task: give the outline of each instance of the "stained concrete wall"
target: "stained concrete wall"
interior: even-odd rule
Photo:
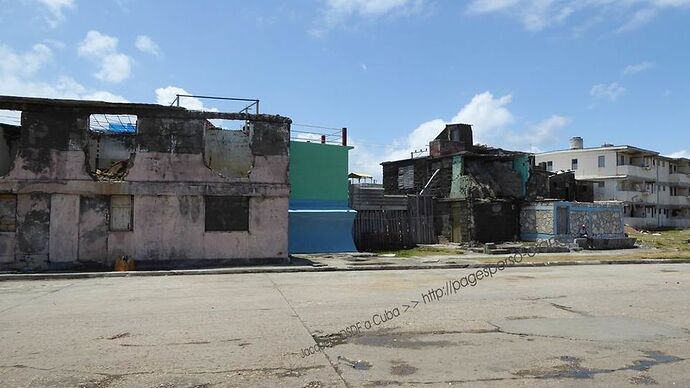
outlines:
[[[249,122],[249,132],[243,135],[219,130],[210,135],[201,112],[158,106],[95,103],[91,105],[80,102],[7,98],[0,96],[0,109],[23,110],[21,136],[12,168],[6,176],[0,178],[0,194],[16,194],[16,231],[0,233],[0,269],[37,269],[79,267],[110,268],[119,256],[131,256],[144,267],[158,264],[168,267],[226,264],[235,262],[286,261],[288,252],[288,180],[290,120],[279,116],[226,114],[224,118],[237,116]],[[94,142],[99,138],[88,130],[88,115],[100,113],[117,113],[138,115],[138,132],[133,135],[100,135],[103,161],[114,160],[133,153],[127,173],[121,180],[102,180],[95,175]],[[205,232],[205,200],[207,196],[247,196],[249,203],[249,230],[237,232]],[[131,231],[111,231],[109,226],[111,214],[110,199],[111,195],[132,195],[133,222]]]
[[[39,264],[44,263],[49,263],[50,210],[51,201],[50,194],[42,193],[25,193],[17,195],[17,226],[15,238],[15,262],[24,267],[35,267]]]
[[[248,133],[240,130],[226,130],[212,129],[206,131],[204,159],[208,167],[226,177],[239,178],[248,178],[253,166],[252,151],[250,145],[250,138]]]
[[[78,195],[60,194],[52,194],[50,203],[49,256],[51,262],[72,262],[78,255],[79,229],[80,200]]]

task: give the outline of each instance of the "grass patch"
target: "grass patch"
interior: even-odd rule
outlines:
[[[600,255],[574,254],[538,254],[531,258],[526,255],[523,259],[523,263],[567,262],[585,262],[590,261],[595,262],[608,261],[645,260],[690,260],[690,251],[654,251],[654,252],[632,249],[624,254]],[[481,263],[494,263],[503,257],[483,257],[475,259]]]
[[[430,256],[444,256],[461,255],[464,253],[462,250],[442,247],[426,246],[420,246],[415,248],[393,251],[378,252],[381,254],[393,254],[397,257],[403,257],[407,258],[411,257]]]
[[[640,244],[655,248],[667,250],[686,252],[690,252],[690,243],[687,242],[690,238],[690,229],[684,230],[673,230],[654,232],[649,232],[649,234],[637,233],[630,233],[629,236],[632,237],[637,238]]]

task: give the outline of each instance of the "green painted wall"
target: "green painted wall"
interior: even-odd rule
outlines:
[[[470,177],[463,176],[464,172],[464,161],[463,157],[458,155],[453,157],[452,161],[452,165],[451,188],[449,198],[466,198],[468,189],[468,179],[466,179]]]
[[[290,141],[290,169],[291,199],[302,200],[348,201],[348,151],[353,147],[328,144]]]

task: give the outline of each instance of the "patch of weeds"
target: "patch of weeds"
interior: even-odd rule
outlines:
[[[461,250],[448,247],[432,246],[419,246],[414,248],[392,251],[379,252],[379,254],[395,255],[395,257],[401,257],[406,258],[413,257],[436,256],[450,256],[461,255],[465,253]]]
[[[690,230],[686,229],[687,230],[672,230],[641,233],[631,233],[630,237],[637,238],[640,244],[664,250],[673,250],[685,252],[690,252],[690,243],[687,242],[690,238]]]

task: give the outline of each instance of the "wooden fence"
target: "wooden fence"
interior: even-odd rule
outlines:
[[[405,210],[401,210],[401,203],[397,203],[389,209],[384,205],[375,210],[358,210],[357,205],[353,206],[357,212],[354,225],[353,235],[356,246],[359,251],[370,251],[393,250],[413,247],[418,244],[432,244],[438,242],[434,229],[433,216],[433,199],[429,196],[419,196],[409,195],[403,203]],[[372,208],[364,204],[359,209]]]

